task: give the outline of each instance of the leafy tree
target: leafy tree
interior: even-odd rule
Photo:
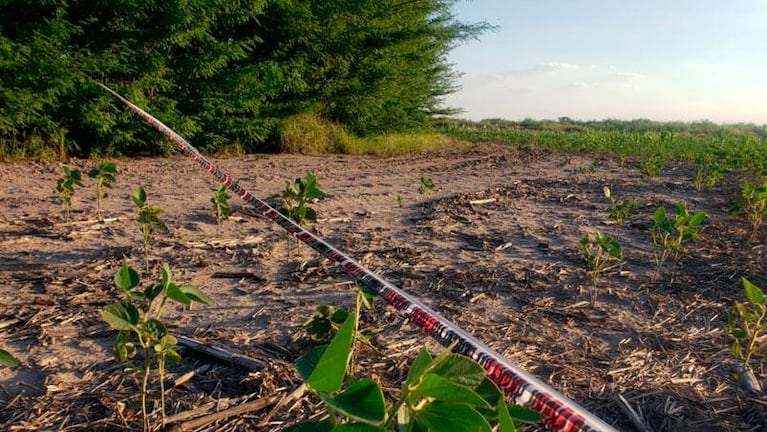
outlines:
[[[282,120],[297,113],[312,113],[346,125],[355,133],[372,133],[423,126],[433,115],[453,112],[441,106],[441,97],[453,91],[454,73],[445,56],[453,46],[486,30],[486,24],[468,25],[458,22],[449,11],[456,0],[382,0],[370,3],[357,0],[235,0],[224,2],[212,0],[4,0],[0,1],[0,149],[6,153],[48,153],[62,158],[71,152],[104,157],[122,153],[169,153],[173,147],[129,112],[114,107],[114,101],[93,83],[95,79],[110,85],[205,150],[211,151],[234,144],[249,150],[265,150]]]

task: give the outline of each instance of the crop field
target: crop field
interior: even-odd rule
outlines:
[[[486,131],[453,125],[442,131],[476,143],[460,150],[390,157],[351,155],[253,155],[215,158],[217,163],[257,197],[268,198],[315,233],[415,297],[617,429],[645,428],[655,431],[758,430],[767,426],[765,398],[739,378],[750,367],[757,382],[764,377],[763,298],[758,287],[767,288],[765,139],[746,135],[703,144],[680,136],[579,131],[565,146],[559,133]],[[435,356],[443,349],[380,300],[360,311],[356,331],[330,319],[339,308],[354,312],[358,302],[354,280],[270,221],[253,215],[186,156],[110,160],[114,165],[92,160],[70,159],[65,170],[55,162],[25,161],[0,164],[0,346],[18,361],[18,366],[0,368],[0,430],[136,430],[168,424],[168,430],[284,430],[299,421],[323,419],[328,405],[305,387],[295,362],[334,333],[359,336],[347,373],[378,382],[389,405],[402,395],[401,385],[423,346]],[[184,341],[184,337],[235,356],[221,361]],[[143,357],[159,358],[144,385]],[[157,319],[138,320],[152,302]],[[142,334],[144,339],[116,339],[121,324],[125,335]],[[659,140],[653,148],[631,142],[652,139]],[[139,295],[127,295],[136,284],[148,288]],[[141,340],[154,340],[150,351],[142,351]],[[146,390],[146,419],[142,414],[142,387]],[[156,377],[161,363],[164,377],[162,388]],[[148,326],[128,325],[134,319]]]

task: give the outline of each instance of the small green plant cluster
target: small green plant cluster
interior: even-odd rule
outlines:
[[[320,189],[320,186],[317,178],[313,172],[307,172],[305,179],[297,178],[292,182],[286,182],[286,187],[281,196],[282,200],[279,207],[279,211],[299,225],[303,225],[308,220],[314,221],[317,217],[317,211],[308,205],[309,202],[326,197],[326,193]]]
[[[317,219],[317,213],[315,209],[309,206],[309,203],[326,197],[326,193],[320,189],[320,186],[317,178],[313,172],[309,171],[304,178],[296,178],[292,183],[286,181],[286,187],[281,195],[281,199],[276,205],[277,210],[285,216],[300,225],[304,225],[308,221],[313,221]],[[287,233],[288,256],[292,256],[291,234]]]
[[[100,160],[88,173],[88,177],[96,181],[97,205],[96,215],[99,219],[101,216],[101,205],[102,199],[107,197],[106,189],[110,189],[116,179],[117,173],[116,163],[110,161]]]
[[[84,187],[81,174],[79,170],[71,168],[64,164],[60,164],[63,174],[57,181],[57,184],[54,191],[61,196],[62,202],[65,208],[66,222],[69,223],[72,204],[72,200],[75,190],[75,186]]]
[[[134,192],[131,198],[134,204],[137,208],[137,221],[139,222],[142,235],[144,251],[146,272],[149,273],[149,260],[150,254],[149,250],[151,241],[155,232],[166,232],[168,229],[166,224],[158,215],[164,211],[160,208],[149,206],[147,202],[147,195],[145,189],[140,186]]]
[[[517,422],[540,422],[541,415],[529,409],[506,404],[500,391],[484,374],[482,367],[468,358],[446,351],[434,358],[423,348],[411,366],[401,389],[399,400],[392,404],[387,402],[379,383],[368,377],[359,378],[351,374],[350,365],[358,323],[362,293],[358,293],[356,312],[348,315],[329,344],[316,347],[297,361],[297,368],[309,390],[322,400],[329,412],[326,420],[302,422],[287,429],[292,432],[341,430],[378,432],[391,430],[408,431],[443,431],[447,432],[480,431],[493,431],[491,424],[497,424],[497,430],[502,432],[517,431]]]
[[[8,367],[12,368],[18,366],[18,361],[7,351],[1,348],[0,349],[0,366]]]
[[[674,219],[670,219],[665,207],[659,207],[654,213],[653,224],[650,229],[653,243],[656,268],[653,280],[657,280],[662,268],[668,257],[672,257],[675,261],[688,252],[683,243],[687,240],[696,241],[700,239],[700,230],[707,215],[701,211],[690,213],[684,203],[676,203],[675,208],[676,214]]]
[[[635,201],[626,201],[617,199],[608,185],[603,188],[604,195],[609,199],[611,203],[608,208],[609,217],[619,226],[626,222],[630,217],[639,207],[639,203]]]
[[[61,164],[62,176],[57,180],[57,184],[53,191],[61,197],[66,213],[66,221],[69,223],[73,197],[75,192],[75,186],[84,187],[82,180],[82,175],[79,170],[71,168],[65,164]],[[102,160],[88,172],[88,177],[96,181],[96,216],[101,219],[101,200],[107,196],[105,189],[110,188],[115,180],[117,175],[116,163]]]
[[[655,155],[643,160],[640,171],[643,176],[647,178],[651,178],[660,176],[666,162],[663,156],[659,155]]]
[[[730,309],[727,330],[734,339],[731,351],[734,357],[741,361],[741,376],[746,383],[745,378],[752,370],[750,363],[754,354],[764,350],[762,337],[767,329],[767,323],[765,319],[767,315],[767,301],[762,290],[745,278],[740,278],[745,294],[746,302],[735,301],[734,306]]]
[[[125,263],[114,277],[115,284],[126,299],[103,307],[101,317],[114,330],[118,331],[114,346],[114,352],[118,361],[127,362],[137,357],[140,350],[142,365],[135,369],[142,371],[141,404],[144,431],[150,430],[149,418],[146,400],[151,369],[156,366],[160,390],[162,425],[165,426],[165,398],[164,375],[167,362],[177,363],[181,360],[176,350],[177,339],[169,333],[165,324],[161,321],[163,310],[168,300],[174,301],[187,306],[194,302],[210,305],[216,304],[198,288],[191,285],[179,285],[172,278],[171,272],[167,264],[163,265],[161,282],[154,284],[150,284],[141,290],[139,274]]]
[[[422,176],[420,179],[420,185],[418,189],[419,193],[423,195],[434,190],[435,189],[435,185],[431,178]]]
[[[226,187],[222,185],[217,188],[212,189],[213,195],[210,201],[212,203],[214,216],[215,216],[218,229],[220,229],[222,222],[227,219],[231,214],[231,208],[227,200],[231,197],[227,193]]]
[[[598,291],[598,281],[609,260],[614,259],[620,260],[622,255],[622,251],[620,243],[615,239],[607,235],[596,232],[593,237],[587,235],[582,238],[580,242],[581,249],[589,270],[592,281],[592,286],[590,300],[590,304],[592,308],[596,306]]]
[[[704,189],[709,189],[715,186],[717,182],[723,178],[727,172],[727,170],[723,168],[716,157],[711,153],[705,153],[699,158],[697,168],[693,179],[693,183],[696,190],[701,191]]]
[[[752,241],[755,237],[759,228],[763,223],[767,213],[767,182],[757,188],[748,181],[744,181],[740,194],[739,201],[734,207],[730,209],[730,213],[734,215],[744,215],[747,220],[752,224],[752,231],[750,235]]]

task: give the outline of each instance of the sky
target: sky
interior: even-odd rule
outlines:
[[[643,118],[662,121],[688,121],[707,120],[719,123],[748,123],[767,124],[767,0],[462,0],[454,6],[457,20],[467,23],[485,22],[498,27],[458,46],[447,57],[461,75],[456,81],[461,89],[445,98],[445,105],[464,109],[457,117],[478,120],[487,118],[524,119],[555,119],[565,116],[578,120],[625,119]]]

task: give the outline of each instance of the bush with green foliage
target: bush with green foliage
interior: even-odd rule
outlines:
[[[94,83],[93,79],[111,86],[207,152],[229,148],[234,144],[248,151],[271,149],[276,130],[284,119],[296,114],[309,113],[339,124],[358,134],[377,134],[427,126],[433,116],[453,112],[443,107],[443,96],[454,91],[456,74],[446,55],[452,47],[491,28],[485,24],[469,24],[458,21],[451,11],[457,0],[351,2],[344,0],[298,0],[213,2],[206,0],[191,0],[180,2],[151,2],[132,0],[83,1],[37,1],[7,0],[0,9],[0,87],[5,90],[0,102],[0,157],[35,152],[59,156],[70,154],[107,156],[128,153],[169,153],[175,148],[127,111],[115,109],[113,99]]]

